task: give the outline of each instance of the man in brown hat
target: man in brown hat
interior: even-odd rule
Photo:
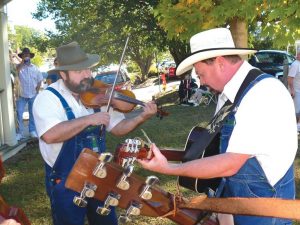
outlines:
[[[37,66],[34,65],[31,61],[35,54],[31,52],[29,48],[24,48],[22,52],[18,56],[22,59],[21,63],[17,65],[17,71],[20,83],[19,96],[16,96],[16,102],[17,120],[18,124],[17,129],[17,140],[21,140],[24,136],[24,132],[23,115],[26,105],[28,104],[29,119],[29,126],[28,124],[29,129],[30,137],[37,138],[36,130],[34,121],[32,113],[32,108],[35,98],[39,91],[43,77]]]
[[[33,112],[39,138],[39,144],[41,153],[45,162],[46,172],[46,183],[47,193],[50,198],[54,225],[83,225],[86,214],[90,224],[94,225],[99,224],[114,225],[118,222],[113,208],[111,212],[108,216],[102,216],[96,213],[96,208],[104,203],[91,199],[88,200],[88,206],[85,208],[80,208],[73,203],[73,197],[79,194],[64,187],[65,181],[72,167],[83,148],[86,147],[100,153],[105,151],[105,132],[100,131],[100,125],[105,125],[106,130],[117,136],[125,135],[137,127],[137,126],[156,114],[157,108],[154,103],[146,103],[143,108],[143,112],[131,119],[126,119],[122,113],[115,111],[111,108],[108,114],[106,111],[106,106],[102,107],[100,112],[96,112],[90,108],[86,108],[82,103],[80,99],[80,94],[91,82],[91,68],[97,65],[99,61],[99,56],[94,54],[86,54],[75,41],[57,48],[57,58],[58,66],[54,69],[59,71],[61,79],[51,85],[44,91],[39,94],[34,103]]]

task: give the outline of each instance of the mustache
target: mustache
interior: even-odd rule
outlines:
[[[80,80],[79,88],[78,86],[79,92],[83,92],[87,91],[92,88],[95,79],[93,78],[84,78],[81,82]]]

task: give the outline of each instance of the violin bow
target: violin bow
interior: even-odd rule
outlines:
[[[125,54],[129,40],[129,35],[126,40],[125,44],[120,60],[116,76],[115,77],[111,90],[109,97],[107,106],[106,111],[107,112],[109,112],[110,106],[111,108],[111,103],[114,89],[120,72],[121,67]],[[101,135],[101,134],[104,128],[104,127],[103,123],[100,128],[100,137]]]
[[[106,112],[109,112],[110,107],[113,94],[114,89],[116,84],[117,79],[119,75],[121,67],[125,54],[129,39],[129,35],[126,40],[122,55],[121,56],[118,68],[117,73],[114,80],[112,87],[112,88],[108,101],[107,108]]]

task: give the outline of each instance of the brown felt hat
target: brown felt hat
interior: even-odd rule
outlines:
[[[56,50],[57,56],[56,54],[58,66],[52,69],[56,71],[67,70],[80,70],[94,67],[98,64],[100,59],[99,55],[95,54],[88,54],[83,51],[80,47],[77,42],[71,42],[71,43],[58,47]]]
[[[21,59],[23,55],[26,54],[30,54],[30,58],[32,58],[36,55],[33,53],[31,53],[29,48],[24,48],[21,53],[18,54],[18,55]]]

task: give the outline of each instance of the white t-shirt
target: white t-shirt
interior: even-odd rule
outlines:
[[[293,83],[294,89],[296,92],[300,92],[300,62],[299,60],[295,60],[291,65],[289,68],[289,72],[288,75],[289,77],[293,77],[294,78]]]
[[[288,91],[280,81],[274,78],[266,78],[261,81],[251,88],[247,94],[243,98],[235,115],[236,122],[226,152],[231,152],[235,153],[248,154],[256,157],[265,173],[270,184],[274,185],[282,178],[294,161],[298,145],[297,127],[294,112],[294,106],[293,101]],[[226,101],[228,99],[233,102],[238,90],[249,71],[253,68],[248,62],[244,62],[232,79],[227,83],[219,97],[217,108],[218,111]]]
[[[58,124],[64,121],[68,120],[66,113],[58,97],[51,92],[46,90],[38,94],[34,102],[33,107],[33,113],[37,132],[39,137],[40,137],[48,130]],[[71,107],[76,119],[77,118],[92,114],[95,110],[87,108],[80,102],[76,101],[76,100],[68,89],[64,84],[63,80],[60,79],[56,82],[50,85],[50,86],[58,91],[64,98],[68,104],[70,108]],[[40,138],[39,144],[40,150],[43,158],[48,165],[52,167],[54,164],[64,142],[59,143],[47,144]],[[125,118],[124,114],[114,111],[111,108],[110,113],[110,122],[106,129],[108,132],[116,125]],[[101,111],[107,111],[105,106],[101,108]]]

